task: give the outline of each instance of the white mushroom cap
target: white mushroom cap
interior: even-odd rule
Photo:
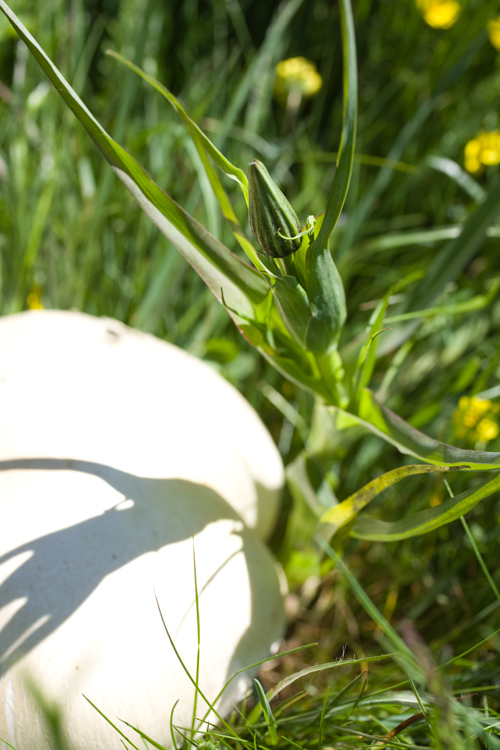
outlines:
[[[32,703],[26,679],[34,681],[47,701],[57,701],[71,749],[113,750],[121,747],[119,736],[82,697],[84,693],[116,724],[118,716],[170,747],[169,714],[176,700],[175,724],[190,727],[194,690],[171,648],[158,611],[155,595],[175,644],[193,676],[196,668],[197,632],[193,562],[193,537],[196,556],[201,628],[200,688],[212,701],[234,671],[265,657],[283,630],[283,608],[272,557],[242,518],[262,534],[268,530],[276,511],[283,471],[277,452],[257,416],[235,390],[202,363],[171,346],[108,320],[98,320],[77,313],[31,312],[0,319],[0,736],[20,750],[49,750],[50,742]],[[240,695],[242,682],[234,680],[219,706],[225,712]],[[198,700],[197,716],[205,714],[203,699]]]
[[[283,466],[278,451],[257,415],[241,395],[210,367],[174,346],[109,319],[92,317],[78,312],[37,310],[0,318],[0,400],[2,420],[8,428],[0,430],[0,460],[11,457],[72,457],[104,464],[144,477],[185,479],[211,487],[226,500],[262,539],[268,535],[275,521],[284,480]]]

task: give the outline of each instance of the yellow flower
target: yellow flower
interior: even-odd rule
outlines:
[[[290,95],[294,96],[299,99],[305,97],[311,97],[316,95],[322,86],[322,77],[318,72],[314,63],[303,57],[297,57],[284,60],[277,64],[276,69],[276,78],[274,90],[275,97],[283,104],[285,105]]]
[[[487,166],[500,164],[500,129],[494,131],[481,133],[466,144],[464,152],[464,162],[466,170],[472,173],[476,173],[480,171],[483,166]]]
[[[486,442],[492,440],[498,436],[500,428],[498,424],[494,421],[488,418],[484,418],[478,423],[476,430],[481,441]]]
[[[451,27],[457,20],[461,10],[460,3],[455,0],[416,0],[417,6],[427,24],[434,28],[446,29]]]
[[[454,429],[456,438],[465,438],[472,442],[488,442],[497,437],[500,431],[499,425],[493,418],[500,410],[500,405],[495,404],[488,400],[482,400],[475,397],[469,397],[465,396],[460,398],[458,407],[453,414],[452,422]]]
[[[27,296],[26,301],[28,308],[32,310],[44,309],[43,305],[41,301],[41,287],[35,283],[31,289]]]
[[[490,20],[487,25],[488,33],[491,44],[498,50],[500,50],[500,16],[494,19]]]

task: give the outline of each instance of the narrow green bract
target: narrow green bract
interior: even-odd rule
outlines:
[[[299,220],[293,208],[285,196],[272,179],[265,166],[259,160],[254,160],[250,163],[249,176],[249,221],[251,230],[263,252],[267,255],[276,258],[283,258],[297,251],[301,247],[302,239],[297,237],[301,229]]]

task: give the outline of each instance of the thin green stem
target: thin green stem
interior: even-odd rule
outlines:
[[[488,582],[496,598],[500,601],[500,592],[489,572],[471,531],[463,515],[460,520],[465,531],[469,539],[472,548]],[[452,499],[454,495],[448,482],[445,480],[446,487]]]

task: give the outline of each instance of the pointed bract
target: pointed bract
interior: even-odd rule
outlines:
[[[276,258],[283,258],[297,251],[301,247],[302,239],[296,237],[300,232],[300,222],[293,208],[285,196],[272,179],[265,166],[259,160],[254,160],[250,163],[249,176],[249,221],[251,230],[263,252],[267,255]]]

